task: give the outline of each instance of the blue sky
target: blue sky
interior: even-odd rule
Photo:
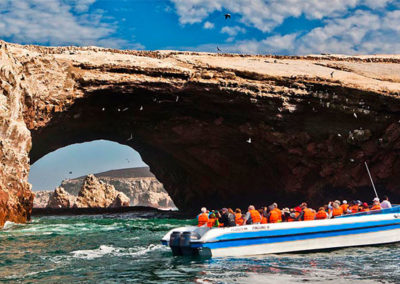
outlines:
[[[142,160],[138,152],[127,146],[114,142],[102,140],[95,141],[79,144],[74,144],[57,150],[43,157],[32,165],[29,176],[29,181],[32,185],[34,190],[51,190],[60,185],[61,181],[65,179],[78,177],[92,173],[97,173],[113,169],[148,166]]]
[[[400,0],[0,0],[0,39],[23,44],[60,45],[93,45],[124,49],[144,49],[148,50],[167,49],[216,52],[218,47],[224,52],[271,54],[292,54],[331,53],[354,54],[400,53]],[[55,187],[63,178],[69,177],[68,170],[73,169],[73,176],[116,168],[121,168],[142,165],[137,153],[127,147],[103,142],[94,142],[89,148],[84,145],[74,145],[50,154],[32,166],[30,180],[36,188]],[[130,157],[132,162],[127,164],[123,157]],[[232,15],[230,19],[224,20],[225,13]],[[115,153],[110,156],[103,153]]]
[[[127,49],[169,49],[211,51],[215,52],[217,46],[225,52],[290,54],[327,53],[365,54],[370,53],[400,53],[400,0],[17,0],[0,0],[0,38],[12,42],[41,44],[46,45],[94,45]],[[231,19],[224,20],[225,12],[231,14]]]

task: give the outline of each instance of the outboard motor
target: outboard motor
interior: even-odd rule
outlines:
[[[172,252],[174,256],[177,255],[182,255],[182,251],[180,246],[181,232],[175,232],[177,231],[173,232],[172,233],[170,237],[169,244],[169,245],[171,248]]]
[[[197,255],[198,253],[196,249],[191,248],[190,243],[191,240],[194,239],[198,239],[199,237],[199,235],[197,233],[193,232],[183,232],[180,237],[180,245],[182,253],[182,254],[186,256]]]

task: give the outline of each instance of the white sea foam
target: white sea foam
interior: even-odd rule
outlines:
[[[119,249],[112,246],[101,245],[98,249],[88,250],[79,250],[71,252],[75,258],[90,259],[100,258],[101,257],[105,255],[110,254],[114,252],[117,252]]]
[[[18,226],[18,224],[13,222],[7,221],[6,221],[2,229],[5,230],[11,229],[12,228]]]

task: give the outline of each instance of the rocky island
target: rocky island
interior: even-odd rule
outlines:
[[[259,56],[166,51],[127,51],[94,47],[56,47],[26,46],[0,42],[0,227],[5,221],[24,222],[30,217],[34,195],[27,180],[30,164],[50,152],[73,143],[105,139],[128,145],[138,151],[179,208],[188,211],[199,207],[246,206],[251,203],[276,201],[289,206],[305,199],[312,205],[340,198],[371,199],[372,195],[363,162],[368,162],[381,194],[389,194],[394,202],[399,201],[400,177],[400,55],[347,56],[339,55],[283,56]]]
[[[113,170],[96,174],[89,180],[93,183],[96,180],[95,185],[100,185],[100,182],[114,187],[114,189],[123,194],[129,199],[128,204],[123,206],[132,206],[151,207],[165,210],[176,209],[176,207],[161,183],[154,176],[146,166],[141,168],[136,168]],[[68,201],[78,197],[83,188],[89,188],[84,184],[88,183],[88,176],[64,180],[56,191],[57,195],[68,196],[67,198],[60,198],[66,202],[61,203],[61,208],[85,208],[85,206],[80,206],[74,201]],[[33,206],[35,208],[59,208],[58,202],[54,205],[49,200],[55,195],[55,191],[36,191]],[[99,204],[94,207],[109,207]]]

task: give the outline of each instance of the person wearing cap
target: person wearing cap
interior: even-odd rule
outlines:
[[[329,208],[329,217],[332,218],[343,215],[343,211],[341,207],[340,206],[340,202],[335,201],[334,203],[330,202],[328,206]]]
[[[206,225],[209,220],[206,207],[202,207],[201,209],[201,213],[197,216],[198,225],[199,227],[204,226]]]
[[[347,211],[349,207],[349,205],[345,199],[344,201],[343,199],[342,204],[340,207],[342,208],[344,214],[348,212]]]
[[[366,212],[370,211],[370,210],[368,205],[365,201],[360,208],[360,212]]]
[[[389,200],[388,196],[385,195],[383,198],[383,201],[381,203],[381,208],[383,209],[392,208],[391,202]]]
[[[373,207],[372,205],[371,210],[380,210],[382,209],[380,203],[380,201],[378,197],[375,197],[373,200]]]
[[[318,220],[327,219],[329,216],[324,207],[320,207],[316,215],[316,219]]]
[[[221,213],[219,219],[219,223],[222,224],[222,227],[231,227],[236,226],[235,219],[235,218],[234,214],[230,213],[227,208],[223,208],[221,211]]]
[[[246,214],[244,218],[246,224],[260,224],[261,220],[261,216],[259,212],[256,210],[255,209],[254,205],[250,205],[248,208],[248,212]]]

